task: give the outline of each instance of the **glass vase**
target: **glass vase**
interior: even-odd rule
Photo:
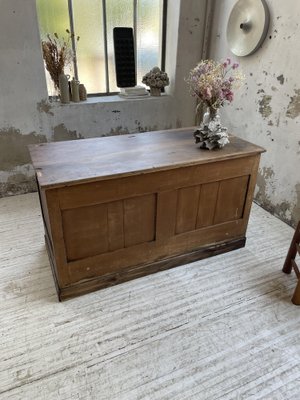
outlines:
[[[207,107],[207,109],[203,116],[202,123],[203,126],[208,126],[210,122],[214,121],[217,124],[221,125],[221,119],[219,113],[219,109],[216,109],[212,107]]]
[[[219,114],[219,110],[212,107],[208,107],[205,113],[203,114],[202,121],[199,128],[194,132],[194,136],[196,143],[199,143],[201,149],[206,149],[210,150],[223,147],[229,142],[229,138],[227,132],[227,128],[221,126],[221,119]]]

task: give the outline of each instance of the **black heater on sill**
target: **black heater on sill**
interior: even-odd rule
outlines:
[[[119,88],[132,87],[136,86],[136,79],[135,56],[134,45],[133,30],[132,28],[122,27],[115,27],[113,30],[114,45],[115,57],[115,64],[117,85]]]
[[[119,96],[126,98],[139,98],[149,96],[148,91],[142,86],[136,86],[136,72],[135,53],[133,32],[133,28],[121,27],[115,27],[113,30],[115,61],[116,77],[117,85],[120,89]]]

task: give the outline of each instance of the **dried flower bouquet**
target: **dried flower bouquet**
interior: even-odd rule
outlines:
[[[65,67],[71,64],[74,59],[74,55],[72,47],[72,40],[74,36],[67,28],[66,31],[68,35],[67,39],[60,38],[56,32],[54,35],[47,34],[47,39],[42,41],[42,50],[46,68],[49,73],[52,80],[56,89],[60,88],[59,87],[59,76],[64,73]],[[79,35],[76,39],[78,41],[79,39]]]
[[[219,62],[212,60],[203,60],[191,71],[187,80],[192,96],[197,97],[199,101],[197,111],[201,105],[207,106],[208,112],[204,114],[204,118],[200,127],[195,133],[196,143],[200,142],[200,147],[211,149],[217,147],[222,147],[229,142],[227,128],[221,126],[220,119],[218,115],[218,110],[226,104],[232,102],[234,98],[234,90],[240,86],[244,78],[242,74],[236,70],[240,64],[232,62],[228,57],[225,61]]]

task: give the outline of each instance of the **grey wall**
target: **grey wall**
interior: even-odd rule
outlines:
[[[123,100],[118,97],[106,97],[90,99],[87,103],[65,105],[49,103],[48,100],[35,5],[35,0],[1,0],[0,9],[0,49],[1,53],[0,74],[0,197],[35,190],[34,176],[27,147],[31,143],[86,138],[98,136],[155,130],[192,125],[194,121],[194,101],[189,95],[184,79],[188,72],[200,59],[203,49],[206,0],[172,0],[169,4],[167,31],[167,45],[166,70],[171,80],[171,85],[167,89],[167,95],[159,98],[151,98],[140,100]]]
[[[267,38],[260,49],[254,55],[239,58],[235,57],[240,63],[246,77],[246,84],[237,94],[233,104],[222,109],[222,119],[233,133],[262,146],[268,151],[262,155],[257,184],[256,199],[261,205],[285,221],[293,225],[300,219],[300,91],[299,69],[300,59],[299,45],[300,2],[292,0],[286,0],[282,2],[277,0],[267,0],[271,15],[271,22]],[[212,27],[209,54],[211,58],[220,59],[231,55],[226,39],[226,29],[228,17],[235,2],[234,0],[215,1],[215,9]]]

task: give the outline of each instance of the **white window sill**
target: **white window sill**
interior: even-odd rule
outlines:
[[[101,103],[99,104],[108,103],[123,103],[134,102],[147,101],[145,102],[154,101],[160,101],[158,100],[166,101],[164,100],[171,97],[167,94],[162,92],[161,96],[150,96],[142,97],[128,98],[120,97],[119,95],[103,96],[88,97],[86,101],[75,102],[71,102],[67,104],[60,103],[60,101],[50,103],[56,107],[60,107],[77,106]]]

